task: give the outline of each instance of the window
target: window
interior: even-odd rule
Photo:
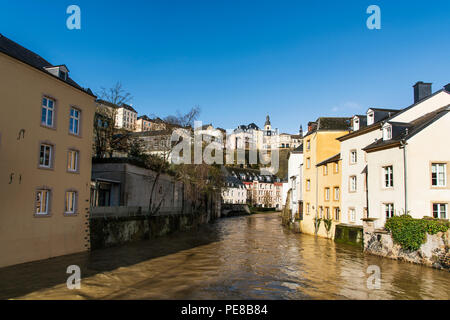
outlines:
[[[323,173],[324,175],[328,175],[328,166],[326,163],[323,168]]]
[[[330,200],[330,188],[325,188],[325,200],[328,201]]]
[[[433,206],[433,216],[434,218],[443,219],[447,219],[448,215],[447,213],[448,205],[449,204],[443,203],[434,203]]]
[[[320,207],[319,210],[319,218],[323,218],[323,207]]]
[[[353,130],[355,131],[359,130],[359,119],[357,118],[354,119]]]
[[[310,183],[311,183],[309,179],[307,180],[306,181],[306,190],[309,191],[310,189]]]
[[[350,192],[356,192],[357,190],[357,180],[356,176],[351,176],[350,179],[350,184],[349,186]]]
[[[339,221],[340,219],[340,208],[336,207],[335,209],[334,207],[334,217],[336,221]]]
[[[384,140],[388,140],[392,139],[392,128],[390,125],[384,128]]]
[[[53,147],[50,145],[45,144],[41,144],[40,147],[40,152],[39,165],[40,167],[51,168],[52,162],[51,163],[52,155],[52,151]]]
[[[357,161],[357,151],[355,150],[351,150],[350,153],[350,162],[351,164],[355,164]]]
[[[70,113],[69,132],[76,135],[79,135],[79,127],[80,115],[80,111],[74,108],[71,108]]]
[[[307,150],[310,150],[310,140],[307,140]]]
[[[446,185],[446,177],[447,165],[442,163],[433,163],[432,166],[432,186],[439,187],[445,187]]]
[[[55,104],[54,100],[47,98],[44,97],[42,103],[41,120],[41,124],[45,125],[46,126],[53,127],[54,121],[54,108]]]
[[[350,208],[349,211],[349,218],[350,222],[355,222],[356,220],[356,210],[354,208]]]
[[[326,219],[330,219],[331,218],[330,213],[330,208],[328,207],[325,208],[326,215]]]
[[[387,219],[393,217],[394,215],[394,204],[390,203],[388,203],[384,205],[385,207],[385,214]]]
[[[337,173],[339,172],[339,164],[338,163],[334,163],[334,172]]]
[[[334,200],[337,201],[339,200],[340,196],[340,191],[339,187],[335,187],[334,190]]]
[[[36,194],[36,209],[35,213],[39,215],[45,215],[49,213],[49,200],[50,192],[49,190],[41,189],[43,190],[38,190]]]
[[[66,191],[65,206],[65,213],[68,214],[72,214],[76,213],[76,207],[77,193],[74,191],[68,191],[67,193]]]
[[[310,166],[311,162],[309,157],[308,156],[306,164],[308,169],[310,168]]]
[[[367,114],[367,125],[372,125],[375,121],[374,113],[373,111]]]
[[[383,168],[384,172],[384,184],[385,188],[389,188],[393,187],[393,168],[392,166],[388,166]]]
[[[69,150],[68,153],[68,171],[73,172],[77,172],[78,170],[78,151],[73,150]]]
[[[306,214],[310,214],[310,205],[311,204],[307,203],[306,208]]]

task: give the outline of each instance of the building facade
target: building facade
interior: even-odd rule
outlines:
[[[318,195],[318,217],[322,220],[318,230],[318,235],[325,237],[334,238],[336,224],[340,224],[342,220],[341,209],[341,154],[339,153],[321,162],[316,165],[317,171]],[[330,221],[329,228],[327,231],[326,220]]]
[[[0,173],[2,177],[0,188],[0,200],[3,206],[0,212],[0,266],[5,266],[89,250],[89,229],[88,225],[89,205],[89,186],[90,182],[94,116],[96,98],[89,89],[82,88],[70,78],[68,68],[64,66],[54,66],[38,55],[24,48],[6,37],[0,35],[0,95],[2,99],[2,115],[0,119]]]
[[[387,218],[407,213],[415,218],[430,217],[445,219],[449,219],[450,188],[448,184],[450,154],[447,147],[450,134],[450,94],[448,90],[450,86],[431,95],[431,84],[427,96],[416,95],[416,87],[429,84],[417,83],[415,87],[415,103],[397,114],[386,121],[380,130],[382,137],[363,149],[367,152],[369,197],[368,202],[370,218],[375,218],[375,227],[382,228]]]
[[[319,190],[319,167],[316,165],[334,156],[340,152],[340,146],[339,141],[335,139],[349,132],[351,118],[332,118],[322,117],[313,122],[308,123],[308,133],[304,136],[303,141],[304,145],[303,150],[303,155],[304,161],[302,174],[303,178],[302,188],[303,200],[303,216],[301,217],[300,226],[302,232],[312,234],[316,234],[316,219],[320,218],[319,202],[323,195],[323,190]],[[323,229],[320,228],[317,232]]]

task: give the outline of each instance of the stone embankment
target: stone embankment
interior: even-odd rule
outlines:
[[[364,251],[368,253],[397,260],[400,260],[423,265],[439,269],[444,269],[450,271],[450,248],[449,244],[450,234],[450,229],[446,232],[440,232],[434,235],[427,234],[425,243],[416,251],[406,250],[394,242],[390,233],[384,230],[375,230],[373,224],[373,219],[364,219]]]

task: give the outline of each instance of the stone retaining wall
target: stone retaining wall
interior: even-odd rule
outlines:
[[[135,241],[145,240],[162,236],[178,231],[186,231],[209,221],[208,215],[204,214],[174,214],[170,215],[142,216],[96,217],[90,217],[90,241],[92,250],[115,246]]]
[[[397,260],[401,260],[409,262],[423,265],[439,269],[444,269],[450,271],[450,250],[449,246],[450,230],[445,233],[440,232],[434,235],[426,234],[426,241],[418,250],[414,251],[404,249],[398,244],[394,243],[391,234],[385,231],[374,229],[373,219],[364,219],[364,251],[368,253]]]

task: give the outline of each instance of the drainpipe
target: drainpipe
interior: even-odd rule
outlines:
[[[404,202],[405,210],[405,214],[409,213],[408,212],[408,199],[407,194],[408,196],[407,189],[407,165],[406,150],[406,146],[407,144],[405,139],[403,139],[400,141],[400,145],[401,143],[400,149],[403,149],[404,170],[404,198],[405,204]]]

